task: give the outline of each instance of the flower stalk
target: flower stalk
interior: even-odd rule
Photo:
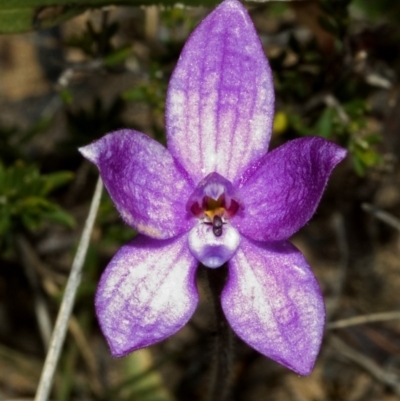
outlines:
[[[226,282],[228,271],[226,263],[221,268],[215,269],[205,269],[206,278],[210,293],[214,311],[214,326],[215,330],[213,334],[214,342],[212,352],[212,357],[208,387],[207,401],[225,401],[228,397],[231,391],[234,353],[233,354],[234,338],[233,333],[222,310],[220,296]]]

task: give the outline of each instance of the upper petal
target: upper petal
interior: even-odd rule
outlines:
[[[176,239],[159,241],[143,236],[138,236],[129,244],[121,248],[107,267],[101,278],[96,294],[95,305],[98,318],[101,328],[108,342],[113,356],[123,356],[134,350],[148,346],[167,338],[183,327],[193,314],[198,301],[198,295],[195,283],[195,271],[198,264],[190,253],[187,246],[187,237],[184,235]]]
[[[169,150],[191,175],[196,183],[209,173],[216,172],[232,181],[241,173],[246,166],[261,157],[267,150],[270,138],[274,109],[274,95],[272,74],[252,22],[245,8],[236,0],[226,0],[200,24],[187,41],[170,81],[167,99],[166,121]]]
[[[186,215],[186,202],[194,188],[185,176],[185,172],[175,163],[173,158],[166,148],[146,135],[132,130],[125,129],[107,135],[92,144],[79,149],[84,156],[98,166],[104,183],[122,218],[139,232],[148,236],[161,239],[172,237],[189,229],[193,223]]]
[[[291,141],[267,154],[259,164],[250,168],[236,184],[240,189],[241,196],[245,210],[234,217],[234,224],[240,232],[256,240],[274,241],[287,239],[305,225],[314,214],[333,168],[346,156],[347,151],[334,143],[319,137],[308,137]]]
[[[254,243],[242,237],[241,244],[237,252],[229,262],[229,274],[228,281],[221,296],[222,306],[227,319],[238,336],[261,353],[302,375],[308,375],[313,368],[321,343],[325,319],[325,311],[323,301],[318,284],[302,254],[290,242],[268,243]]]

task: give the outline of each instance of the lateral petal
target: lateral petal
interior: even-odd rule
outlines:
[[[196,184],[209,173],[216,172],[232,182],[250,163],[262,157],[267,150],[271,134],[274,110],[274,95],[272,74],[253,24],[245,8],[236,0],[226,0],[200,24],[187,41],[170,81],[167,98],[166,120],[168,147],[174,156],[190,174]]]
[[[95,142],[79,149],[86,158],[97,165],[104,183],[121,216],[127,224],[133,227],[140,233],[154,238],[163,239],[172,237],[188,230],[193,224],[186,212],[186,203],[194,188],[186,176],[186,172],[178,166],[166,148],[146,135],[132,130],[125,129],[107,135]]]
[[[242,237],[241,245],[229,263],[229,278],[221,296],[222,306],[227,319],[235,332],[241,339],[264,355],[302,375],[308,375],[311,371],[320,348],[325,320],[325,312],[322,296],[317,282],[302,254],[290,242],[264,243],[252,242]]]
[[[198,294],[195,282],[195,273],[198,263],[189,252],[186,235],[173,239],[160,241],[139,235],[130,243],[122,247],[111,261],[102,276],[96,293],[95,304],[97,314],[100,325],[109,345],[112,355],[116,357],[121,357],[133,351],[161,341],[175,333],[185,325],[194,312],[198,302]]]
[[[243,213],[239,213],[233,218],[232,222],[242,234],[246,235],[255,240],[266,241],[277,241],[287,239],[307,223],[314,213],[319,203],[332,170],[346,156],[347,151],[334,143],[319,137],[307,137],[290,141],[269,153],[258,164],[251,166],[248,170],[235,185],[239,187],[242,200],[245,208]]]

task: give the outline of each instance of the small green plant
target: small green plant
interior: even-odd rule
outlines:
[[[297,113],[288,113],[288,125],[299,136],[317,135],[341,144],[347,148],[352,159],[353,166],[356,173],[361,176],[365,175],[368,168],[381,164],[381,157],[375,148],[375,145],[381,142],[381,136],[377,133],[371,131],[367,124],[368,108],[366,102],[360,99],[355,99],[337,107],[326,106],[314,120],[308,119]]]
[[[14,233],[24,231],[34,231],[40,228],[46,222],[52,222],[64,225],[70,227],[74,227],[74,221],[71,215],[64,210],[56,203],[48,198],[49,194],[56,189],[64,185],[72,179],[73,175],[71,172],[63,171],[45,175],[41,174],[36,166],[27,165],[20,161],[16,161],[11,167],[5,167],[0,161],[0,234],[1,238],[9,238]]]

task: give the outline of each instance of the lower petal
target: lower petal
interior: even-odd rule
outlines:
[[[317,281],[302,254],[290,242],[264,243],[256,243],[242,237],[240,247],[229,263],[229,278],[221,297],[222,306],[228,321],[238,336],[248,344],[266,356],[302,375],[310,374],[321,345],[325,318],[325,312],[323,300]]]
[[[195,258],[204,265],[210,268],[217,268],[221,266],[231,258],[238,248],[240,241],[240,236],[237,230],[228,223],[224,224],[222,230],[222,235],[218,236],[214,234],[212,225],[200,222],[189,232],[188,242],[190,250]]]
[[[107,267],[100,281],[96,294],[95,305],[98,318],[101,328],[108,342],[113,356],[118,357],[123,356],[133,351],[153,344],[170,336],[183,327],[194,313],[198,300],[198,294],[195,284],[195,273],[198,263],[191,254],[187,245],[187,236],[182,236],[177,239],[169,240],[156,240],[140,235],[130,243],[122,247]]]

